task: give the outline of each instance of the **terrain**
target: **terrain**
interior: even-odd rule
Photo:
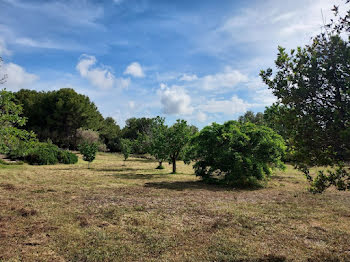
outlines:
[[[341,192],[330,189],[323,194],[312,194],[307,191],[307,180],[290,166],[284,171],[276,171],[266,187],[254,190],[236,189],[204,184],[194,174],[192,166],[178,162],[178,174],[170,174],[171,166],[166,164],[164,170],[156,170],[157,163],[149,159],[132,157],[124,163],[122,156],[117,154],[99,153],[89,169],[86,162],[81,160],[75,165],[32,166],[26,165],[0,165],[0,261],[350,261],[350,192]]]

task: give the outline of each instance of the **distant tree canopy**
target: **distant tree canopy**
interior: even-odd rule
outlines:
[[[39,92],[32,90],[21,90],[16,93],[15,94],[19,104],[23,105],[23,114],[28,119],[26,128],[35,132],[40,140],[44,140],[49,139],[61,147],[68,148],[76,148],[76,130],[80,128],[89,129],[97,131],[103,127],[104,120],[94,103],[86,96],[77,93],[72,89],[65,88],[57,91]]]
[[[104,119],[99,131],[100,138],[102,143],[104,143],[111,152],[115,152],[120,151],[120,143],[121,131],[119,126],[112,117],[108,117]]]
[[[312,183],[312,190],[316,192],[322,191],[330,185],[334,185],[339,189],[350,189],[349,171],[343,168],[343,163],[350,160],[350,49],[349,40],[342,39],[338,34],[342,30],[349,31],[349,11],[347,17],[338,24],[330,24],[332,31],[327,34],[322,34],[314,38],[312,44],[292,51],[288,54],[284,48],[280,47],[276,62],[277,72],[273,75],[272,69],[263,70],[260,74],[263,80],[280,100],[282,107],[278,108],[279,121],[286,130],[281,130],[282,133],[286,132],[289,137],[289,141],[295,150],[294,159],[298,168],[302,170]],[[329,171],[328,176],[321,172],[314,179],[310,174],[309,167],[316,166],[329,166],[339,166],[341,171]],[[276,107],[270,110],[277,110]]]
[[[122,130],[122,137],[126,139],[135,140],[137,139],[140,134],[149,134],[151,130],[152,126],[153,120],[152,118],[147,118],[143,117],[141,118],[133,118],[127,119],[125,123],[125,127]]]
[[[252,123],[257,125],[261,125],[265,124],[264,118],[264,114],[260,112],[259,112],[255,114],[255,113],[251,111],[247,111],[244,115],[239,117],[238,122],[243,123]]]

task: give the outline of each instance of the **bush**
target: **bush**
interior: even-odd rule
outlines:
[[[56,164],[59,162],[58,159],[58,155],[60,150],[56,145],[48,143],[37,143],[29,152],[27,156],[26,155],[26,160],[29,164],[34,165],[45,165]]]
[[[58,153],[58,159],[59,163],[66,164],[74,164],[78,162],[78,158],[77,155],[69,151],[64,150],[60,150]]]
[[[190,154],[192,159],[196,162],[194,166],[196,175],[201,177],[204,181],[224,184],[234,186],[246,186],[259,185],[269,177],[273,168],[283,168],[284,166],[281,160],[285,151],[285,146],[283,138],[271,129],[263,126],[257,126],[251,123],[242,124],[232,120],[222,125],[214,123],[210,126],[205,127],[200,133],[193,138],[192,147]]]
[[[78,158],[75,154],[68,151],[62,150],[60,149],[55,145],[51,143],[39,143],[39,142],[34,144],[34,145],[25,158],[25,159],[29,164],[34,165],[51,165],[59,163],[66,164],[73,164],[77,163],[78,159]]]

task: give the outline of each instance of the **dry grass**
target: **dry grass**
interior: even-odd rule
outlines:
[[[272,179],[267,188],[256,190],[237,190],[202,184],[193,174],[192,168],[179,163],[179,174],[171,175],[169,166],[164,170],[156,170],[157,163],[150,160],[131,158],[124,167],[121,155],[99,154],[91,169],[87,170],[87,164],[80,160],[77,165],[33,166],[0,166],[0,261],[350,261],[350,192],[338,192],[331,190],[322,195],[313,195],[307,192],[305,179],[290,167],[284,172],[278,172]]]

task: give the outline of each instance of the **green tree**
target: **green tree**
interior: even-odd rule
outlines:
[[[22,107],[15,102],[15,98],[13,93],[5,90],[1,90],[0,93],[0,153],[7,154],[12,154],[16,157],[24,157],[31,143],[35,141],[35,134],[32,132],[28,132],[19,128],[24,126],[26,122],[26,118],[21,116],[22,112]],[[14,151],[17,153],[14,155]]]
[[[99,130],[103,122],[103,118],[94,103],[92,103],[88,97],[77,93],[73,89],[66,88],[55,91],[45,92],[38,92],[31,90],[21,90],[15,94],[19,103],[23,105],[23,111],[24,115],[28,120],[26,128],[35,132],[40,140],[44,140],[51,139],[53,142],[61,147],[74,149],[77,147],[76,136],[76,130],[80,128],[86,129]]]
[[[297,168],[301,169],[311,183],[311,191],[316,192],[321,192],[329,186],[334,185],[341,190],[350,189],[350,174],[344,167],[344,163],[350,160],[350,49],[349,40],[342,39],[337,33],[337,29],[346,28],[346,22],[343,27],[338,27],[339,24],[330,26],[334,29],[327,34],[321,34],[313,39],[312,44],[292,51],[288,54],[284,48],[280,47],[276,62],[277,72],[273,75],[272,68],[261,72],[262,79],[279,99],[285,109],[280,120],[288,130],[289,141],[295,152],[293,156]],[[309,173],[312,166],[330,166],[335,168],[327,172],[323,171],[314,176]]]
[[[106,118],[105,118],[99,130],[100,137],[102,141],[107,147],[110,152],[115,152],[120,151],[120,143],[121,131],[119,126],[112,117],[108,117]]]
[[[132,142],[128,139],[121,139],[121,147],[122,153],[124,157],[124,164],[125,166],[125,162],[128,158],[131,152],[132,146]]]
[[[177,120],[177,122],[168,129],[167,135],[167,139],[168,153],[169,153],[168,157],[172,164],[172,173],[175,174],[176,172],[176,162],[180,157],[184,157],[185,150],[189,143],[193,133],[193,128],[190,127],[185,120]]]
[[[260,126],[250,123],[241,123],[234,121],[228,121],[222,125],[214,123],[210,126],[203,128],[192,140],[192,158],[195,162],[194,167],[196,175],[201,177],[204,181],[209,182],[221,183],[233,186],[250,186],[259,184],[260,181],[265,181],[271,174],[273,168],[283,168],[282,158],[285,150],[283,138],[269,128],[264,126]]]
[[[241,123],[251,123],[259,125],[264,125],[265,123],[264,118],[264,114],[260,112],[259,111],[256,115],[253,111],[247,111],[244,115],[239,117],[238,121]]]
[[[163,165],[161,164],[169,158],[169,154],[168,137],[167,135],[168,129],[167,125],[165,125],[165,119],[160,117],[154,118],[154,122],[152,126],[152,130],[149,139],[150,140],[149,145],[149,153],[156,158],[159,164],[157,168],[158,169],[164,169]]]
[[[90,163],[96,158],[96,154],[98,150],[98,145],[95,143],[83,142],[83,143],[79,145],[79,150],[80,152],[83,156],[83,160],[88,162],[88,170],[90,167]]]

